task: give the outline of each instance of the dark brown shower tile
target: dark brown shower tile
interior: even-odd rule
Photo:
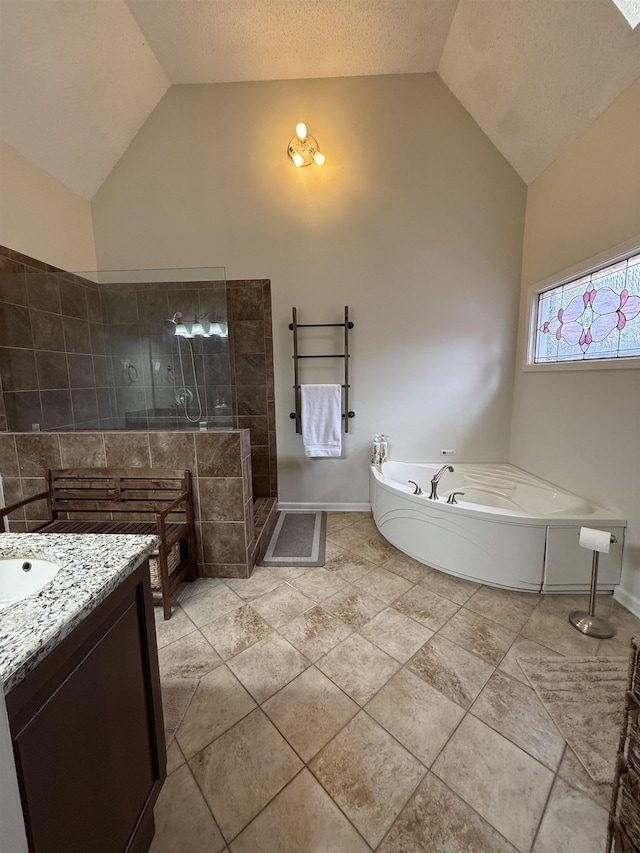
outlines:
[[[247,415],[256,415],[267,416],[267,410],[266,385],[236,385],[237,412],[238,416]]]
[[[105,327],[107,338],[107,342],[109,353],[113,356],[123,356],[128,357],[135,356],[139,356],[141,352],[141,345],[140,336],[141,326],[137,321],[134,323],[111,325]]]
[[[7,347],[30,348],[34,347],[29,311],[26,307],[3,302],[0,302],[0,345]]]
[[[62,467],[106,467],[106,462],[103,434],[76,433],[68,433],[59,435]]]
[[[267,380],[265,354],[253,353],[255,354],[236,354],[234,359],[235,375],[235,380],[238,385],[265,385]]]
[[[69,382],[71,388],[91,388],[96,386],[96,381],[94,373],[94,364],[92,355],[70,353],[67,357],[68,362]]]
[[[26,519],[44,522],[49,519],[49,513],[47,499],[43,499],[29,504],[24,507]],[[33,478],[23,478],[22,482],[23,498],[27,498],[43,492],[47,490],[47,485],[44,477],[35,477]]]
[[[241,436],[241,456],[243,460],[251,454],[251,440],[250,433],[247,429],[242,429],[240,434]]]
[[[253,499],[253,487],[251,465],[251,459],[250,455],[242,460],[242,474],[244,495],[243,498],[245,502]]]
[[[275,431],[276,427],[275,410],[275,403],[271,400],[267,400],[267,418],[269,431]]]
[[[240,432],[208,432],[195,434],[198,475],[202,477],[241,477],[241,455]]]
[[[168,308],[167,294],[165,290],[149,289],[150,290],[138,291],[136,295],[138,315],[140,319],[161,324],[164,320],[172,318]]]
[[[233,321],[230,331],[232,338],[232,350],[234,354],[255,353],[265,353],[265,340],[264,323],[261,318],[260,320],[245,320]]]
[[[3,391],[19,391],[36,390],[38,386],[35,357],[34,351],[30,349],[18,349],[7,347],[0,347],[0,374]]]
[[[263,320],[263,289],[261,284],[247,283],[239,284],[230,284],[228,287],[228,296],[230,317],[234,320]]]
[[[8,477],[3,479],[2,485],[3,489],[5,506],[10,506],[23,500],[22,483],[19,478]],[[11,528],[12,532],[19,532],[15,526],[16,523],[24,521],[25,517],[24,506],[9,514],[8,518],[11,524]],[[0,530],[3,528],[0,523]]]
[[[268,433],[267,418],[259,416],[238,416],[238,428],[242,429],[246,428],[250,430],[250,440],[252,445],[264,445],[268,443]]]
[[[86,287],[87,313],[89,322],[94,323],[101,324],[103,321],[102,309],[100,295],[99,291],[89,286]]]
[[[98,409],[96,392],[95,388],[86,388],[82,389],[71,389],[71,399],[73,410],[73,418],[72,422],[78,424],[90,421],[96,421],[98,418]]]
[[[194,437],[192,433],[169,433],[159,432],[149,434],[149,441],[152,467],[159,468],[185,468],[191,470],[195,475],[195,460]]]
[[[131,432],[121,432],[104,434],[107,467],[141,467],[150,468],[149,438],[147,434]]]
[[[30,309],[30,316],[33,333],[33,344],[36,350],[65,351],[62,320],[61,315],[34,309]]]
[[[122,418],[128,413],[135,413],[146,412],[147,408],[146,395],[145,387],[130,388],[115,388],[115,401],[116,411],[113,413]]]
[[[199,293],[198,289],[183,289],[181,290],[173,290],[167,291],[167,300],[168,318],[172,317],[175,312],[180,312],[182,315],[183,322],[193,322],[195,316],[200,314]]]
[[[270,478],[267,476],[253,476],[252,480],[253,486],[253,494],[254,500],[261,498],[268,498],[272,496],[271,489]]]
[[[38,350],[35,355],[40,389],[69,389],[69,384],[68,367],[66,354],[62,353]]]
[[[224,283],[218,282],[213,282],[208,284],[203,288],[199,289],[199,312],[211,320],[227,320],[227,302],[226,291]]]
[[[110,325],[125,324],[135,323],[139,320],[135,294],[118,292],[109,292],[103,288],[101,293],[102,299],[102,306],[104,322]]]
[[[64,316],[62,321],[63,325],[66,351],[77,353],[92,353],[89,326],[87,320],[78,319]]]
[[[71,398],[71,394],[69,390],[44,390],[40,392],[42,404],[42,421],[41,425],[42,429],[50,429],[66,427],[73,424],[73,415]]]
[[[245,527],[242,522],[201,522],[201,531],[204,559],[204,563],[228,563],[239,564],[246,561]]]
[[[270,472],[269,467],[269,459],[270,461],[269,448],[266,446],[255,446],[251,448],[252,471],[254,476],[269,476]]]
[[[102,324],[94,323],[90,323],[90,330],[91,350],[94,355],[107,355],[107,342],[105,328]]]
[[[59,285],[60,289],[61,313],[66,316],[76,318],[88,320],[88,310],[86,293],[87,289],[84,285],[74,281],[60,279]]]
[[[4,400],[8,429],[16,432],[32,430],[32,424],[42,424],[43,420],[40,393],[36,391],[28,391],[26,392],[4,392]]]
[[[109,386],[109,375],[107,363],[107,358],[104,356],[94,356],[92,360],[93,364],[93,375],[96,388],[101,388]]]
[[[23,305],[27,305],[27,293],[25,279],[25,268],[22,263],[4,257],[0,257],[0,301]]]
[[[222,352],[213,354],[204,353],[202,357],[204,383],[207,385],[231,385],[230,360],[227,353]]]
[[[4,434],[0,433],[0,474],[3,478],[19,476],[18,460],[15,442],[15,436],[10,434]]]
[[[222,477],[206,478],[199,477],[198,481],[199,501],[199,516],[202,521],[244,521],[243,483],[241,477],[231,478]]]
[[[21,477],[43,477],[48,469],[56,469],[61,467],[59,440],[58,436],[44,433],[16,434],[16,446]]]
[[[96,392],[98,407],[98,414],[101,421],[112,417],[111,393],[109,388],[98,388]]]
[[[26,282],[28,298],[28,303],[30,308],[51,312],[57,314],[61,314],[61,309],[58,277],[51,273],[31,270],[27,270],[26,275]]]

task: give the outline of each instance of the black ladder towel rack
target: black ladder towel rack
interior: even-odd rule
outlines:
[[[299,360],[305,358],[344,358],[344,364],[344,410],[343,415],[345,427],[345,433],[349,432],[349,419],[355,417],[355,412],[349,410],[349,331],[354,328],[354,323],[349,320],[349,307],[345,305],[344,314],[344,323],[320,323],[302,324],[297,322],[297,307],[292,307],[292,322],[288,325],[293,334],[294,385],[295,411],[290,413],[290,418],[296,421],[296,433],[302,433],[301,420],[301,388],[299,378]],[[333,354],[300,355],[299,348],[298,330],[304,328],[320,328],[323,327],[344,327],[344,352]]]

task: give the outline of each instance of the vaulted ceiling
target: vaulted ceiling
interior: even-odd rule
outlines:
[[[87,200],[93,196],[168,88],[174,84],[436,72],[528,184],[624,90],[640,76],[640,26],[633,30],[611,0],[317,0],[311,5],[295,0],[0,0],[0,138]]]

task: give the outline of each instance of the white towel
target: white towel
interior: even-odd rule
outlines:
[[[341,453],[342,421],[341,410],[341,386],[329,384],[309,384],[301,386],[301,422],[303,441],[306,457],[339,457]]]

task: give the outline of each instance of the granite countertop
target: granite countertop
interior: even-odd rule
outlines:
[[[62,566],[54,579],[39,592],[0,611],[0,678],[5,694],[17,684],[132,572],[157,547],[158,537],[148,535],[110,534],[41,534],[1,533],[0,538],[0,558],[41,558],[57,562]]]

